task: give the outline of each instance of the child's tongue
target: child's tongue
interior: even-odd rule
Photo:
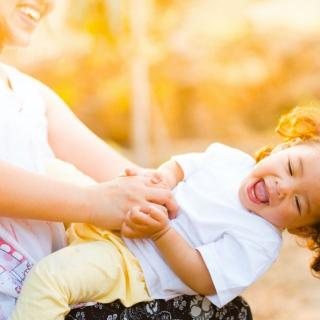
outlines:
[[[254,188],[254,192],[256,197],[259,201],[263,203],[267,203],[269,199],[268,193],[267,192],[265,183],[263,179],[261,179],[255,184]]]

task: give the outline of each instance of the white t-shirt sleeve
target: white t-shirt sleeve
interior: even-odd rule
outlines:
[[[275,242],[270,244],[270,248],[265,248],[251,240],[245,239],[239,240],[236,236],[225,233],[222,238],[217,241],[201,246],[197,248],[205,262],[215,287],[217,294],[206,297],[218,307],[222,307],[239,295],[248,287],[258,279],[272,264],[278,255],[280,244]]]
[[[184,175],[184,179],[188,178],[201,167],[201,164],[204,158],[204,153],[186,153],[188,154],[177,155],[172,157],[171,160],[176,161],[180,166],[183,171]]]
[[[219,156],[219,153],[224,146],[218,143],[212,143],[206,150],[206,151],[198,153],[188,153],[174,156],[170,159],[175,161],[179,164],[182,169],[184,173],[184,179],[186,179],[190,177],[193,173],[202,168],[203,170],[203,165],[210,156],[210,160],[214,160],[214,158]]]

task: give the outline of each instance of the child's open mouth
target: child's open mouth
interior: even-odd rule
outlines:
[[[265,203],[263,204],[269,203],[269,196],[264,179],[260,179],[253,184],[248,187],[247,190],[248,196],[251,201],[257,204]]]

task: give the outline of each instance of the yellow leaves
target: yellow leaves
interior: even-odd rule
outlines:
[[[315,100],[319,97],[320,87],[319,41],[315,34],[318,30],[310,29],[298,33],[293,19],[285,19],[280,25],[270,18],[260,17],[258,7],[271,5],[276,18],[283,14],[277,1],[261,1],[163,0],[148,0],[135,2],[131,0],[70,0],[64,27],[68,32],[54,36],[67,38],[61,49],[64,63],[52,62],[34,67],[34,74],[57,90],[80,117],[104,138],[113,138],[125,144],[129,144],[132,110],[132,80],[130,73],[135,59],[146,62],[149,82],[146,96],[150,96],[151,124],[158,124],[158,117],[163,118],[161,131],[169,132],[171,138],[188,136],[193,138],[210,139],[233,136],[239,140],[249,135],[239,133],[248,132],[259,135],[272,130],[279,115],[301,101]],[[319,2],[311,0],[308,4],[308,13],[312,2],[316,14]],[[139,30],[134,32],[133,14]],[[304,6],[294,8],[304,13]],[[294,16],[293,12],[287,12],[287,16]]]

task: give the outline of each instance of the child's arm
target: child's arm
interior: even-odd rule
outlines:
[[[170,267],[183,282],[196,292],[203,295],[212,295],[216,293],[215,288],[208,270],[198,250],[191,247],[188,243],[177,231],[170,227],[168,218],[166,213],[155,207],[150,207],[146,210],[135,207],[128,214],[122,227],[122,235],[126,237],[146,237],[152,239]]]

